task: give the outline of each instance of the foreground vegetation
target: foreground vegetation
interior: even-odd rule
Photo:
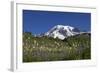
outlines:
[[[51,37],[45,37],[47,36],[40,37],[36,37],[30,33],[23,33],[23,62],[31,62],[46,61],[51,61],[66,60],[77,60],[90,59],[91,57],[91,35],[86,33],[87,34],[75,35],[77,36],[68,37],[68,38],[63,40],[57,39],[55,39]]]

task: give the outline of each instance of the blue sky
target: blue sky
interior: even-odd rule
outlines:
[[[38,34],[46,32],[56,25],[67,25],[72,26],[78,28],[82,31],[91,31],[91,14],[89,13],[83,13],[69,12],[62,12],[48,11],[41,11],[27,10],[23,10],[23,32],[32,32],[32,34]]]

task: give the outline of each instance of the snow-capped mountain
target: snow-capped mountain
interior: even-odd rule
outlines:
[[[80,34],[80,30],[74,27],[70,26],[61,25],[57,25],[55,26],[43,35],[55,38],[58,38],[62,40],[70,36],[74,36],[75,35]]]

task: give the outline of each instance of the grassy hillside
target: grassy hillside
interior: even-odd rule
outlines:
[[[90,59],[91,57],[91,35],[89,34],[84,34],[73,36],[63,40],[51,38],[52,37],[36,37],[30,33],[23,33],[23,62],[31,62],[46,61],[51,61],[66,60],[75,60]]]

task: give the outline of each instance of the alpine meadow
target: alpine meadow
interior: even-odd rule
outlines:
[[[22,44],[23,49],[22,53],[23,58],[23,62],[25,63],[32,62],[36,62],[53,61],[61,61],[78,60],[84,60],[91,59],[91,15],[90,13],[86,13],[70,12],[63,12],[49,11],[45,11],[27,10],[23,10],[23,38],[22,36],[23,42],[23,46]]]

